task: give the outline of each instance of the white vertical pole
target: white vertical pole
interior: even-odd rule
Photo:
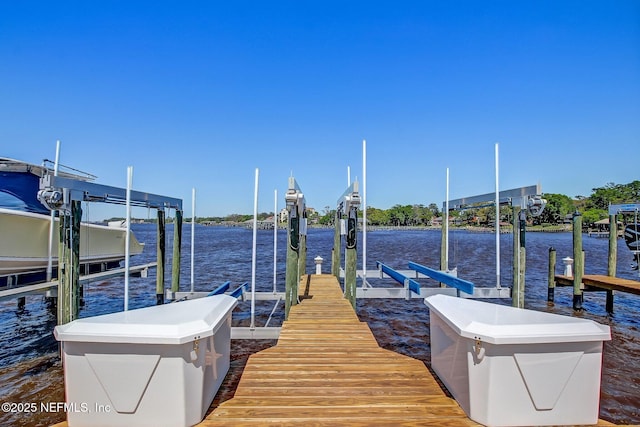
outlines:
[[[496,233],[495,237],[496,243],[496,286],[499,290],[501,288],[500,279],[500,228],[499,224],[500,219],[499,186],[499,146],[497,142],[495,145],[495,194],[496,214],[495,223]]]
[[[259,173],[259,169],[257,167],[255,171],[254,204],[253,235],[252,262],[252,268],[251,291],[252,295],[251,302],[251,322],[250,327],[255,329],[255,294],[256,262],[257,229],[258,199],[258,191]]]
[[[49,240],[48,245],[48,259],[46,273],[46,279],[48,282],[52,280],[52,261],[53,243],[55,228],[55,210],[52,210],[50,214]],[[58,139],[56,142],[56,150],[54,168],[54,176],[58,175],[59,164],[60,142]]]
[[[362,267],[362,287],[366,287],[367,281],[366,283],[367,260],[367,232],[366,234],[367,226],[367,204],[366,193],[367,195],[366,186],[366,140],[363,140],[362,156],[363,168],[363,186],[362,190],[363,220],[363,225],[362,229],[363,237],[363,244]]]
[[[194,292],[195,285],[194,272],[195,238],[195,231],[196,209],[196,189],[192,187],[192,210],[191,233],[191,261],[190,278],[191,292]]]
[[[444,222],[443,226],[445,231],[445,264],[444,266],[445,272],[449,272],[449,168],[446,168],[446,188],[445,207],[445,211],[443,216]]]
[[[130,239],[131,217],[131,192],[133,171],[133,167],[129,166],[127,169],[127,178],[126,201],[126,223],[125,246],[125,270],[124,311],[128,311],[129,287],[129,277]]]
[[[351,184],[350,167],[351,166],[347,166],[347,187],[348,189]]]
[[[274,249],[273,272],[273,293],[275,294],[277,291],[277,243],[278,221],[278,214],[277,207],[278,209],[277,196],[277,188],[274,192],[274,238],[273,236],[274,242]]]

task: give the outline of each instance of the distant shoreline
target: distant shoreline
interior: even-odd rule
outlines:
[[[368,226],[366,231],[436,231],[441,232],[441,226]],[[566,225],[542,226],[527,226],[526,231],[535,232],[572,232],[572,227],[571,223]],[[477,233],[494,233],[494,228],[490,227],[470,226],[450,227],[449,231],[465,231]],[[252,223],[248,224],[241,222],[236,223],[232,222],[225,222],[223,223],[216,223],[206,224],[206,226],[221,227],[242,227],[252,229]],[[333,229],[333,226],[314,224],[309,224],[307,228],[320,229]],[[502,226],[500,230],[501,234],[507,234],[512,233],[512,226]],[[280,223],[277,228],[281,229],[286,229],[286,225]],[[269,229],[273,229],[272,223],[269,223]],[[263,230],[264,228],[259,226]]]
[[[367,231],[441,231],[441,226],[370,226],[367,227]],[[568,232],[572,232],[572,224],[563,224],[561,225],[546,225],[542,226],[538,225],[532,226],[527,224],[526,231],[531,232],[547,232],[551,233]],[[199,225],[215,227],[235,227],[252,228],[253,221],[245,222],[222,221],[222,222],[196,223]],[[465,231],[477,233],[494,233],[494,227],[476,226],[468,226],[450,226],[449,231]],[[259,229],[273,229],[273,222],[258,221],[258,225]],[[317,224],[308,224],[308,228],[321,229],[332,229],[333,226]],[[146,224],[156,224],[155,220],[134,219],[131,223]],[[500,227],[500,233],[505,234],[512,233],[512,225],[504,225]],[[278,223],[278,229],[286,229],[286,223]],[[190,226],[191,222],[185,219],[183,226]],[[174,222],[169,219],[166,223],[171,224]]]

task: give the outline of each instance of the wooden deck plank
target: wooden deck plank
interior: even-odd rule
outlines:
[[[380,348],[368,325],[360,321],[352,307],[344,298],[337,280],[331,275],[312,276],[301,279],[300,289],[301,302],[291,308],[289,318],[283,325],[277,345],[251,356],[246,365],[233,398],[221,404],[203,421],[202,426],[225,425],[252,425],[270,423],[281,425],[461,425],[478,425],[468,419],[456,401],[447,396],[421,361]]]

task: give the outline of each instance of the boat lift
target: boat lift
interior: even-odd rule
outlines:
[[[158,303],[162,303],[164,295],[164,210],[168,208],[176,211],[176,229],[182,227],[182,200],[175,198],[131,190],[132,167],[128,171],[128,184],[126,189],[60,176],[46,174],[41,178],[38,200],[51,210],[60,211],[60,230],[61,236],[59,250],[58,307],[58,323],[63,324],[71,321],[78,317],[80,291],[79,282],[79,260],[80,224],[82,213],[81,202],[97,202],[127,205],[127,234],[125,246],[125,284],[124,311],[128,309],[130,206],[136,206],[158,209],[158,235],[157,289]],[[178,290],[179,284],[181,233],[174,233],[174,243],[172,289]]]
[[[457,211],[492,206],[496,207],[496,287],[475,287],[472,297],[485,298],[513,298],[513,305],[522,308],[524,304],[525,270],[525,239],[526,217],[527,211],[533,216],[539,216],[543,211],[547,201],[542,198],[542,192],[540,184],[469,197],[466,197],[444,202],[443,209],[446,213],[446,220],[448,225],[448,212],[452,210]],[[500,277],[499,208],[504,205],[511,206],[513,213],[513,292],[501,285]],[[447,249],[441,253],[441,262],[444,270],[448,271],[448,227],[443,226],[442,238],[443,242],[442,247]]]
[[[624,236],[625,242],[633,254],[635,265],[632,265],[632,269],[637,270],[640,277],[640,220],[639,216],[640,210],[640,203],[627,203],[625,204],[613,204],[609,206],[610,238],[609,252],[611,258],[611,253],[616,253],[616,246],[611,236],[617,236],[617,215],[633,215],[633,225],[627,225],[624,232]],[[615,271],[610,271],[609,275],[615,275]],[[609,270],[613,270],[610,266]]]

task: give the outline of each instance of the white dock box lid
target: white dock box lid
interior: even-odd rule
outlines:
[[[603,325],[590,320],[519,308],[443,295],[434,295],[425,299],[425,303],[431,311],[435,311],[453,330],[461,336],[472,339],[479,339],[485,342],[495,344],[515,344],[602,341],[611,339],[609,326]]]
[[[209,297],[149,307],[75,320],[65,325],[56,326],[54,330],[55,338],[59,341],[114,343],[162,344],[183,344],[201,338],[212,336],[225,320],[237,304],[237,299],[226,295],[217,295]]]

